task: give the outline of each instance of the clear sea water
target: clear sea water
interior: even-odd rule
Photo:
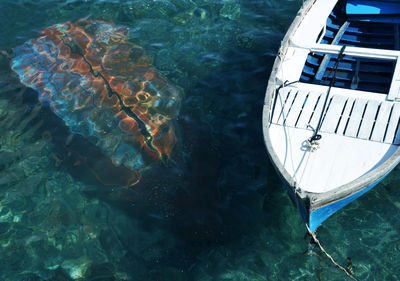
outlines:
[[[88,179],[85,171],[64,160],[66,153],[59,144],[68,133],[68,128],[61,129],[66,135],[51,135],[53,114],[45,108],[37,112],[30,110],[37,101],[34,93],[20,84],[10,69],[9,61],[2,56],[0,62],[0,280],[141,280],[199,280],[346,280],[344,273],[335,268],[310,241],[300,216],[288,197],[266,154],[261,129],[261,115],[267,80],[280,42],[303,1],[297,0],[104,0],[83,1],[29,0],[1,0],[0,5],[0,50],[8,50],[38,36],[40,31],[53,24],[76,20],[88,16],[128,26],[133,31],[131,40],[153,57],[154,64],[169,80],[183,88],[185,95],[176,125],[179,139],[171,164],[156,171],[148,170],[140,189],[128,190],[118,186],[107,187]],[[340,263],[346,265],[346,258],[351,258],[354,274],[360,280],[400,280],[400,212],[399,169],[395,169],[381,184],[325,222],[318,232],[319,239],[330,254]]]

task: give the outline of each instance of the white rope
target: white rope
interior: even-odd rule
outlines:
[[[306,227],[309,233],[317,244],[322,252],[330,259],[333,264],[341,270],[346,273],[347,276],[353,280],[358,281],[351,273],[342,266],[335,261],[326,251],[322,246],[318,239],[317,238],[315,232],[311,232],[311,231],[307,224],[306,223]]]

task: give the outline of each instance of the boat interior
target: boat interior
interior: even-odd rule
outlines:
[[[365,21],[349,18],[346,14],[345,7],[340,3],[338,3],[328,17],[324,30],[323,37],[321,35],[320,44],[326,44],[367,48],[372,48],[390,50],[400,50],[399,29],[399,23],[387,22],[379,22]],[[395,62],[381,59],[368,58],[349,56],[345,56],[339,61],[336,77],[335,87],[337,87],[382,93],[388,93],[393,75]],[[338,59],[338,55],[330,55],[328,59],[324,53],[309,53],[299,81],[321,85],[329,85],[331,78],[331,72]]]
[[[274,152],[284,168],[295,181],[296,187],[309,192],[319,193],[326,192],[345,185],[372,171],[387,161],[398,148],[400,141],[399,125],[400,113],[400,39],[399,24],[400,4],[395,1],[353,0],[342,1],[328,0],[315,2],[293,33],[288,42],[287,49],[281,55],[281,66],[276,74],[277,88],[269,111],[269,136]],[[311,147],[308,141],[317,128],[322,137]]]

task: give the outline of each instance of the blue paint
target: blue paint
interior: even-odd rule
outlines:
[[[346,14],[349,18],[351,20],[378,22],[395,23],[400,23],[399,13],[400,15],[400,2],[391,1],[361,0],[348,0],[346,7]]]
[[[343,199],[332,203],[322,208],[316,210],[309,215],[309,212],[298,199],[291,189],[290,189],[285,182],[284,185],[288,193],[291,198],[295,202],[304,222],[308,225],[311,231],[313,232],[328,218],[342,208],[353,201],[361,196],[370,190],[384,179],[394,168],[374,183],[365,188],[358,192],[347,197]]]
[[[292,199],[296,204],[297,207],[300,212],[301,215],[303,219],[307,224],[308,220],[308,212],[303,205],[299,201],[296,196],[290,188],[284,183],[285,188],[287,189],[288,193]]]
[[[346,7],[346,15],[377,15],[400,14],[400,2],[389,1],[365,0],[348,0]]]
[[[316,210],[310,214],[308,226],[312,232],[316,230],[326,219],[339,210],[359,197],[364,194],[375,186],[388,175],[392,171],[390,171],[374,183],[360,191],[339,201],[334,202],[326,206]]]
[[[346,18],[338,9],[334,9],[327,20],[327,30],[321,42],[331,44],[340,44],[344,43],[349,46],[362,47],[384,49],[398,49],[397,42],[393,32],[393,37],[382,40],[382,33],[386,33],[394,28],[385,24],[364,23],[370,19],[371,15],[348,15]],[[356,89],[364,91],[370,91],[387,94],[389,92],[393,74],[393,62],[378,60],[371,60],[361,59],[360,64],[360,73],[364,71],[368,72],[368,79],[359,83]],[[310,83],[318,85],[329,85],[331,78],[327,77],[331,75],[328,70],[334,67],[335,62],[330,55],[322,53],[309,53],[300,78],[300,82]],[[355,58],[347,56],[345,61],[341,61],[338,66],[338,71],[343,71],[347,73],[350,71],[355,71],[356,62]],[[342,75],[335,83],[335,87],[351,89],[353,76],[351,75]],[[387,17],[400,21],[399,15],[373,15],[375,21],[388,21]],[[370,26],[369,31],[365,33],[366,25]],[[349,21],[349,28],[344,24]],[[321,57],[325,57],[324,61],[321,63]],[[351,32],[340,33],[347,30]],[[339,29],[343,26],[342,30]],[[398,4],[400,8],[400,2]]]
[[[348,15],[352,15],[357,14],[357,15],[362,14],[380,14],[381,10],[380,8],[368,5],[356,3],[360,1],[349,1],[347,4],[346,8],[346,12]]]

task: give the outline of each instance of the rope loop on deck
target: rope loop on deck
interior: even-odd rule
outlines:
[[[312,232],[306,223],[306,227],[308,231],[312,238],[319,247],[320,249],[328,258],[335,266],[344,272],[350,278],[355,281],[358,281],[354,275],[348,270],[342,266],[333,259],[331,255],[329,255],[325,249],[322,246],[320,242],[317,238],[315,232]]]

